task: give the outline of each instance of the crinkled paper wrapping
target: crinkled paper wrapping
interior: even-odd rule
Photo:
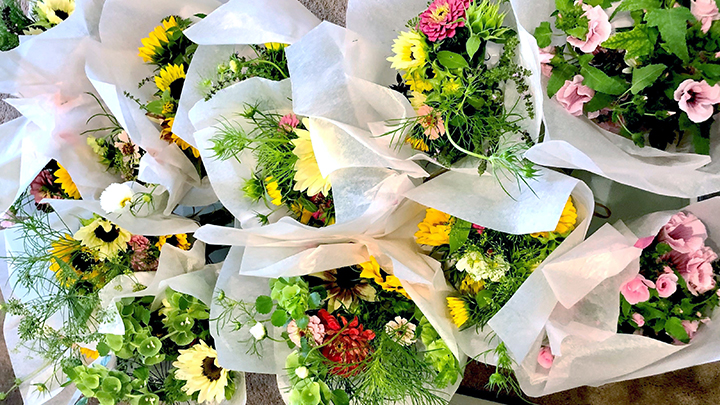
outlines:
[[[720,360],[720,324],[717,319],[717,309],[710,322],[701,326],[692,342],[686,345],[672,345],[645,336],[617,333],[620,287],[639,272],[639,258],[643,250],[635,245],[639,239],[655,236],[676,211],[666,211],[647,215],[626,225],[620,222],[612,226],[606,225],[573,250],[559,257],[555,264],[542,269],[560,304],[555,307],[545,326],[549,343],[555,358],[551,370],[544,370],[537,363],[537,356],[544,336],[539,336],[532,349],[516,370],[523,390],[530,396],[540,396],[584,385],[595,386],[668,372],[678,369]],[[690,205],[682,211],[696,215],[706,225],[709,237],[706,243],[717,252],[720,227],[717,213],[720,208],[720,197]]]
[[[173,128],[173,132],[192,145],[198,147],[193,135],[196,130],[189,119],[188,112],[196,103],[204,99],[200,84],[204,80],[216,77],[218,64],[228,62],[230,56],[236,52],[241,56],[254,57],[256,53],[247,45],[275,42],[275,43],[292,44],[321,22],[312,13],[296,0],[267,0],[260,2],[249,0],[231,0],[185,31],[185,35],[194,42],[199,45],[188,71]]]
[[[150,183],[163,184],[170,193],[168,208],[180,204],[197,206],[211,204],[217,200],[207,180],[200,178],[194,166],[177,145],[168,143],[160,138],[160,127],[151,121],[134,101],[124,95],[125,91],[145,102],[151,100],[156,89],[152,81],[138,90],[138,83],[145,78],[154,76],[153,67],[144,63],[137,50],[142,46],[141,39],[145,37],[168,16],[177,15],[197,21],[195,14],[211,12],[222,3],[216,0],[191,0],[180,2],[169,0],[157,0],[150,2],[135,0],[110,0],[105,3],[99,24],[100,43],[93,41],[86,65],[86,74],[103,100],[133,141],[148,152],[141,160],[140,179]],[[166,215],[173,209],[167,208]]]
[[[688,153],[664,151],[650,147],[640,148],[627,138],[605,131],[585,117],[573,117],[562,108],[557,101],[548,99],[543,88],[540,112],[544,115],[546,131],[545,142],[535,146],[525,154],[527,158],[540,165],[586,170],[621,183],[662,195],[691,198],[712,193],[720,189],[720,148],[716,147],[720,139],[720,129],[717,123],[711,129],[711,156]],[[556,9],[553,1],[512,0],[513,8],[520,26],[532,33],[542,21],[552,21],[551,13]],[[534,65],[540,66],[537,43],[532,35],[523,35],[524,46],[532,52]],[[562,40],[556,45],[564,44]]]

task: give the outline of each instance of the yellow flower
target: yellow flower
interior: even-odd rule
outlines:
[[[69,275],[64,274],[63,270],[67,265],[77,272],[71,264],[74,253],[79,250],[79,243],[69,235],[65,235],[64,238],[51,243],[52,248],[50,252],[52,256],[51,261],[50,270],[56,274],[56,278],[66,287],[69,287]],[[66,264],[61,266],[60,261],[64,262]]]
[[[484,288],[484,281],[475,281],[471,276],[466,276],[461,283],[459,290],[461,293],[466,294],[477,295],[478,292]]]
[[[424,72],[420,70],[416,70],[412,72],[405,75],[406,84],[410,87],[411,91],[416,92],[423,93],[431,91],[433,89],[432,85],[429,81],[425,76]]]
[[[314,213],[306,209],[299,203],[294,203],[291,208],[293,212],[298,219],[299,222],[303,224],[308,224]]]
[[[269,50],[274,51],[278,51],[283,49],[289,46],[288,44],[279,43],[273,42],[269,42],[271,43],[265,43],[265,47]]]
[[[98,351],[82,347],[83,346],[76,346],[81,355],[82,355],[89,360],[95,360],[99,357],[99,353]]]
[[[392,64],[392,68],[398,70],[412,71],[421,67],[425,66],[428,55],[428,49],[427,44],[422,35],[415,31],[401,32],[398,38],[394,40],[394,44],[392,49],[396,55],[387,59]]]
[[[171,102],[168,102],[163,105],[162,114],[165,115],[174,113],[176,109],[176,105],[174,102],[170,101]]]
[[[265,179],[266,185],[266,189],[269,195],[272,200],[272,204],[279,206],[282,204],[282,195],[277,181],[273,181],[273,176],[270,176]]]
[[[66,194],[73,199],[81,199],[81,196],[77,188],[70,175],[64,167],[58,163],[59,169],[54,172],[54,176],[56,177],[55,183],[60,184],[61,187]]]
[[[88,225],[81,228],[73,235],[74,239],[79,240],[81,244],[97,254],[99,258],[104,260],[115,257],[120,251],[125,250],[132,236],[130,232],[102,218],[97,218]]]
[[[162,21],[161,25],[157,26],[153,31],[149,33],[148,37],[141,40],[143,47],[139,48],[139,56],[143,58],[144,62],[152,62],[159,52],[169,41],[167,33],[170,28],[179,26],[174,16],[169,18]]]
[[[449,244],[449,237],[451,226],[452,216],[451,216],[433,208],[428,208],[423,222],[418,224],[419,231],[415,233],[416,241],[419,244],[434,246],[440,246],[445,244]]]
[[[167,243],[177,247],[178,248],[186,251],[191,249],[191,244],[189,243],[187,234],[178,234],[172,235],[159,236],[159,239],[155,246],[160,250]]]
[[[171,117],[164,120],[161,125],[161,139],[162,139],[170,143],[174,143],[178,145],[182,150],[190,149],[191,153],[195,158],[199,158],[200,154],[199,150],[195,148],[181,138],[176,135],[172,132],[172,128],[174,124],[174,117]]]
[[[416,91],[412,91],[410,98],[410,102],[414,109],[416,111],[420,109],[426,103],[427,97],[425,94]]]
[[[75,0],[40,0],[35,5],[37,11],[38,9],[40,16],[44,15],[47,20],[53,25],[59,24],[68,18],[75,10]]]
[[[460,93],[462,85],[462,83],[455,78],[451,78],[453,79],[448,80],[444,83],[443,84],[443,92],[446,93],[453,95]]]
[[[360,264],[362,270],[360,276],[362,278],[372,279],[386,291],[396,292],[402,295],[408,299],[412,299],[410,297],[404,289],[400,281],[396,276],[388,274],[383,278],[379,264],[372,255],[369,260],[371,261]]]
[[[462,298],[454,297],[447,297],[446,299],[453,323],[459,328],[463,326],[470,318],[468,308],[466,303]]]
[[[570,196],[567,201],[555,230],[552,232],[540,232],[531,234],[532,237],[543,239],[548,239],[552,237],[565,237],[573,230],[574,230],[577,223],[577,211]]]
[[[428,152],[429,151],[429,147],[423,139],[411,136],[406,137],[406,142],[410,144],[415,150],[419,150],[424,152]]]
[[[155,82],[157,87],[160,91],[171,90],[171,93],[179,93],[181,90],[186,76],[183,65],[176,65],[172,64],[164,67],[155,78]]]
[[[182,390],[189,395],[199,392],[197,399],[198,403],[221,403],[225,398],[225,389],[228,385],[229,371],[219,366],[217,358],[217,354],[216,350],[209,346],[201,339],[199,343],[186,350],[179,350],[180,354],[177,359],[172,365],[177,368],[174,375],[177,379],[187,381]]]
[[[294,166],[296,172],[294,178],[295,184],[293,189],[301,192],[307,190],[306,193],[310,198],[322,192],[323,196],[328,196],[331,189],[331,182],[329,177],[323,177],[321,173],[315,156],[309,131],[301,129],[295,129],[294,132],[299,137],[291,141],[295,145],[293,152],[298,158]],[[309,126],[309,120],[304,118],[303,123],[307,129]]]

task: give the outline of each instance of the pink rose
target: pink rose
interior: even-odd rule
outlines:
[[[686,112],[690,120],[696,123],[700,123],[709,119],[714,114],[714,105],[720,103],[720,84],[716,84],[711,87],[705,80],[698,82],[688,78],[679,85],[674,94],[674,98],[678,103],[681,110]]]
[[[632,305],[649,300],[650,296],[649,289],[648,287],[654,288],[654,283],[643,276],[639,274],[638,275],[621,286],[621,292],[627,302]]]
[[[552,67],[549,63],[553,58],[555,56],[553,52],[555,47],[550,46],[539,49],[539,53],[541,66],[541,71],[543,76],[548,77],[552,76]]]
[[[717,4],[714,0],[691,0],[691,11],[695,18],[702,23],[702,28],[703,33],[707,33],[709,30],[714,20],[720,20],[720,13]]]
[[[566,39],[571,45],[579,48],[583,53],[591,53],[595,51],[600,44],[607,40],[610,36],[612,28],[607,15],[601,6],[592,7],[588,5],[582,5],[585,12],[583,15],[589,20],[588,28],[589,28],[585,41],[571,36]]]
[[[637,313],[634,313],[632,316],[633,323],[634,321],[638,327],[643,327],[645,323],[644,318],[641,314]]]
[[[669,297],[676,292],[677,288],[677,284],[678,278],[674,273],[665,273],[660,275],[655,283],[658,293],[659,297],[664,298]]]
[[[674,251],[681,253],[690,253],[701,248],[704,244],[705,239],[707,239],[707,233],[705,225],[694,215],[681,212],[674,215],[667,224],[662,227],[658,236],[658,240],[671,246]]]
[[[692,340],[696,334],[698,328],[700,323],[699,321],[693,321],[683,320],[681,323],[683,327],[686,331],[690,340]]]
[[[683,254],[672,252],[668,255],[672,263],[676,265],[681,275],[687,283],[689,291],[695,295],[702,294],[714,288],[716,283],[712,263],[718,259],[717,255],[710,247],[704,247],[689,254]]]
[[[572,81],[566,80],[564,85],[560,89],[555,96],[557,100],[572,116],[582,116],[584,104],[590,101],[595,96],[595,91],[581,84],[584,79],[582,75],[576,75]]]
[[[550,369],[552,365],[554,360],[554,356],[552,355],[550,347],[544,345],[539,352],[537,360],[540,366],[546,369]]]

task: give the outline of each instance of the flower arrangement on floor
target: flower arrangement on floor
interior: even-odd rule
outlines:
[[[271,294],[259,296],[254,303],[231,300],[221,290],[215,300],[222,309],[218,319],[221,324],[230,322],[240,327],[248,327],[252,337],[246,341],[249,353],[259,353],[258,348],[269,340],[278,341],[268,335],[267,326],[283,329],[279,342],[287,343],[293,350],[284,364],[290,381],[289,405],[346,404],[384,404],[397,401],[408,401],[412,403],[441,404],[448,403],[439,394],[442,389],[456,382],[460,375],[460,366],[456,358],[406,293],[398,278],[387,273],[372,256],[368,262],[300,277],[280,278],[270,280]]]
[[[112,354],[118,357],[117,365],[113,370],[101,365],[86,365],[69,362],[64,367],[67,376],[87,398],[97,398],[101,405],[114,405],[119,403],[150,404],[185,402],[192,400],[202,404],[217,404],[226,399],[230,400],[235,392],[235,373],[219,366],[216,353],[212,346],[212,338],[209,333],[209,308],[195,297],[167,289],[160,308],[152,308],[154,296],[122,299],[116,304],[126,330],[124,335],[104,334],[97,346],[100,356]]]
[[[473,224],[431,208],[427,209],[425,218],[418,226],[419,230],[415,235],[417,244],[433,247],[429,255],[436,258],[442,263],[446,279],[456,291],[445,299],[453,322],[460,330],[474,328],[478,330],[484,328],[493,316],[504,306],[538,266],[550,255],[577,226],[577,212],[570,196],[555,230],[551,232],[543,232],[526,235],[511,235]],[[490,385],[502,389],[519,389],[510,376],[513,362],[502,341],[494,351],[498,358],[498,369],[490,380]]]
[[[615,8],[610,1],[581,1],[564,0],[556,2],[554,27],[568,37],[564,46],[551,46],[553,33],[550,22],[543,22],[534,32],[541,50],[544,74],[548,75],[547,92],[549,97],[553,97],[573,116],[585,115],[604,129],[631,139],[639,146],[649,145],[660,149],[679,148],[701,154],[710,154],[710,129],[714,121],[712,117],[720,100],[720,71],[716,68],[720,47],[715,38],[720,27],[715,21],[720,19],[719,7],[714,0],[660,1],[639,2],[625,1]],[[633,22],[623,27],[617,20],[627,19],[628,13]],[[614,31],[613,20],[619,25]]]
[[[522,158],[522,154],[533,142],[529,134],[519,124],[525,118],[519,104],[524,103],[527,114],[532,117],[533,111],[531,96],[526,82],[529,72],[517,63],[518,38],[515,32],[503,25],[506,15],[500,12],[499,5],[488,0],[479,1],[459,0],[436,0],[417,18],[408,23],[409,31],[401,32],[393,47],[394,56],[387,58],[400,73],[400,84],[392,87],[408,95],[418,117],[401,120],[396,129],[390,132],[396,144],[407,142],[415,149],[426,153],[447,167],[468,156],[479,160],[481,173],[490,165],[494,172],[499,169],[509,170],[516,178],[529,178],[535,175],[532,164]],[[491,55],[489,48],[494,44],[502,44],[503,49],[498,61],[492,66],[485,62]],[[510,108],[505,107],[509,101],[505,88],[512,81],[520,96]]]
[[[335,222],[335,218],[330,179],[322,175],[318,165],[310,136],[308,119],[299,119],[294,113],[283,115],[261,111],[255,106],[248,106],[241,116],[248,120],[252,129],[248,131],[245,126],[223,123],[219,133],[211,140],[216,158],[222,160],[235,159],[239,161],[251,159],[242,152],[251,152],[256,164],[251,178],[245,180],[242,191],[247,198],[255,202],[262,200],[267,207],[273,208],[273,212],[283,207],[289,210],[299,222],[318,227],[330,225]],[[262,224],[269,224],[268,215],[257,214]]]
[[[708,236],[705,226],[700,219],[689,213],[680,212],[672,217],[649,246],[644,249],[640,259],[640,274],[621,286],[621,312],[619,322],[619,331],[645,335],[670,343],[689,343],[703,323],[708,322],[713,311],[720,303],[717,283],[718,255],[704,242]]]
[[[24,14],[20,0],[4,0],[0,10],[0,51],[7,51],[16,47],[20,44],[19,36],[24,35],[36,35],[50,29],[66,20],[75,10],[75,0],[36,0],[31,2],[30,7],[31,12],[29,17]]]
[[[254,52],[255,57],[243,56],[236,52],[231,55],[228,61],[222,63],[217,66],[217,73],[216,77],[203,80],[200,84],[205,95],[205,101],[209,100],[219,91],[234,84],[252,77],[259,77],[271,80],[278,81],[289,78],[289,73],[285,52],[286,44],[274,43],[267,43],[263,45],[250,45],[250,49]]]

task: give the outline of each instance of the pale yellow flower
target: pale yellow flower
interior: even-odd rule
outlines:
[[[309,131],[301,129],[295,129],[294,131],[298,138],[292,140],[294,146],[293,152],[298,158],[295,164],[294,168],[296,172],[294,178],[295,183],[293,189],[300,192],[305,191],[308,196],[312,197],[320,193],[327,197],[331,189],[331,182],[329,177],[323,177],[318,165],[315,155]],[[309,126],[309,120],[304,118],[303,123],[307,129]]]
[[[39,12],[40,16],[44,16],[53,26],[59,24],[68,18],[75,10],[75,0],[40,0],[34,5]]]
[[[127,249],[127,245],[133,235],[126,230],[102,218],[97,218],[90,224],[79,229],[73,236],[74,239],[80,241],[81,244],[97,254],[99,258],[103,260],[116,257],[119,252]]]
[[[392,64],[392,68],[398,70],[410,71],[417,69],[426,65],[428,54],[428,47],[426,42],[422,35],[415,31],[401,32],[398,38],[394,40],[394,44],[392,49],[396,55],[387,59]]]
[[[199,343],[186,350],[179,350],[180,354],[177,359],[172,365],[177,368],[174,375],[177,379],[186,381],[186,384],[181,389],[189,395],[198,392],[198,403],[204,403],[204,402],[220,404],[225,398],[225,389],[228,385],[229,371],[219,366],[217,358],[217,354],[216,350],[209,346],[201,339]]]

